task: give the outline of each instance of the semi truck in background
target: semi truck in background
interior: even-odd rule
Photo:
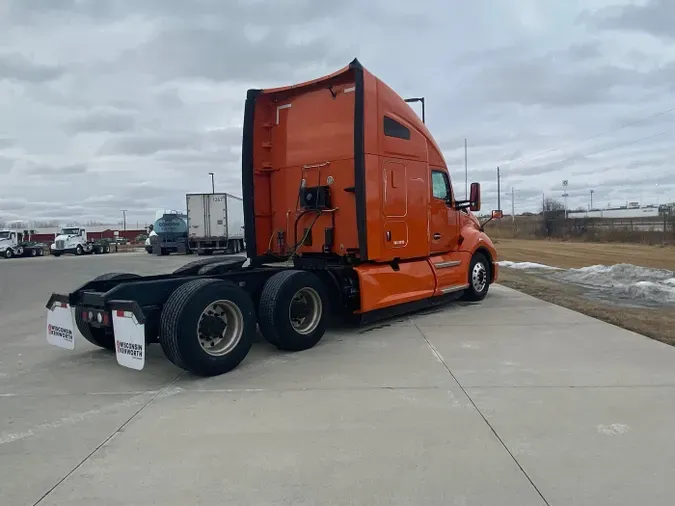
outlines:
[[[210,255],[217,251],[236,254],[244,250],[244,222],[243,199],[226,193],[192,193],[186,195],[188,238],[188,249],[200,255]]]
[[[58,257],[64,254],[86,255],[91,254],[105,254],[110,253],[111,249],[110,242],[104,239],[97,239],[89,238],[86,229],[78,226],[79,227],[67,227],[60,230],[50,248],[50,252],[52,256]]]
[[[187,215],[179,211],[165,211],[156,219],[148,236],[145,242],[145,248],[148,253],[160,255],[167,255],[171,253],[180,253],[184,254],[189,253],[187,227]]]
[[[356,60],[331,75],[282,88],[248,90],[244,111],[241,170],[243,201],[220,193],[188,196],[189,235],[196,249],[212,251],[208,241],[225,248],[245,224],[247,257],[198,259],[164,275],[141,276],[133,273],[108,273],[93,279],[73,292],[52,294],[47,303],[46,338],[49,344],[73,351],[80,337],[115,354],[119,365],[137,370],[145,368],[147,346],[158,342],[167,358],[178,367],[201,376],[215,376],[232,370],[247,356],[258,333],[278,349],[299,352],[313,347],[321,340],[330,321],[370,322],[458,299],[482,301],[498,277],[497,253],[481,222],[473,214],[481,209],[480,183],[472,183],[468,200],[459,200],[452,189],[450,172],[438,144],[414,110],[395,92]],[[465,311],[485,311],[470,304]],[[243,223],[234,217],[243,210]],[[489,219],[502,217],[499,209]]]
[[[26,230],[22,231],[14,230],[0,230],[0,256],[7,259],[15,257],[28,257],[43,256],[47,245],[39,242],[32,241],[32,236],[36,232],[33,230]]]

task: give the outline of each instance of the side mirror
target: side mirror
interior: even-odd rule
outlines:
[[[475,212],[480,211],[481,205],[481,200],[480,183],[475,182],[470,184],[470,190],[469,207],[470,211]]]
[[[501,210],[493,210],[491,215],[492,219],[499,219],[503,218],[503,211]]]

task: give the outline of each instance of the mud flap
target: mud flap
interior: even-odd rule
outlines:
[[[67,296],[53,294],[50,299],[47,305],[47,317],[46,338],[48,343],[54,346],[69,350],[74,350],[75,346],[75,308],[70,306],[67,300]]]
[[[137,370],[144,369],[146,351],[145,332],[145,318],[141,309],[135,301],[110,301],[109,306],[111,310],[115,341],[115,351],[118,364],[125,367]]]

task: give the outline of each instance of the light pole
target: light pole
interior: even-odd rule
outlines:
[[[465,137],[464,142],[465,166],[465,198],[467,201],[469,197],[468,194],[468,157],[467,144],[467,140]]]
[[[209,175],[211,176],[212,188],[212,193],[215,194],[214,174],[213,172],[210,172]]]
[[[588,210],[592,211],[593,209],[593,195],[594,191],[592,188],[590,191],[590,209]]]
[[[123,216],[123,230],[126,231],[126,214],[127,210],[125,209],[122,210]]]
[[[424,124],[425,122],[425,98],[423,97],[415,97],[413,98],[404,99],[406,100],[404,101],[409,103],[416,102],[421,102],[422,106],[422,120]]]

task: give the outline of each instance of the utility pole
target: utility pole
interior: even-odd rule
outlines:
[[[590,209],[588,210],[592,211],[593,209],[593,195],[594,191],[592,188],[590,191]]]
[[[567,192],[566,188],[568,185],[568,180],[563,180],[562,184],[564,193],[563,192],[564,202],[564,216],[566,220],[568,216],[567,200],[567,198],[569,195]]]
[[[512,189],[512,221],[515,222],[515,190],[513,186]]]
[[[126,214],[127,210],[125,209],[122,210],[123,216],[123,230],[126,231]]]
[[[215,194],[214,176],[214,174],[215,173],[211,172],[208,174],[211,176],[212,188],[212,193]]]
[[[500,201],[501,197],[500,180],[500,169],[498,166],[497,169],[497,210],[501,210],[501,206]]]
[[[465,199],[468,200],[468,154],[467,145],[467,141],[466,137],[464,141],[465,161]]]

